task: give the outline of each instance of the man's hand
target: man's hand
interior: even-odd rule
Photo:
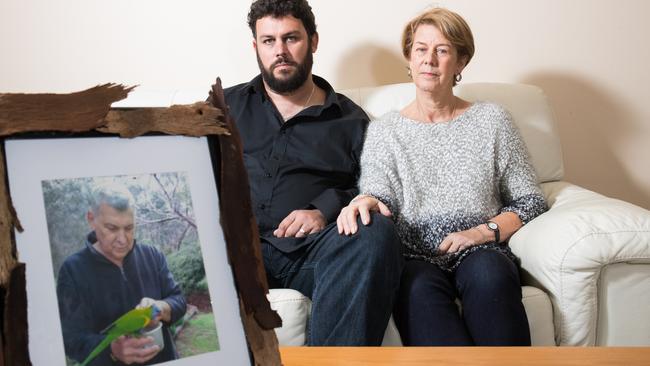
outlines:
[[[136,307],[137,308],[143,308],[147,307],[151,305],[155,305],[161,312],[153,319],[151,321],[148,326],[151,327],[156,326],[159,321],[164,321],[168,323],[171,321],[171,306],[166,302],[162,300],[156,300],[148,297],[144,297]]]
[[[362,195],[352,200],[349,205],[343,208],[337,219],[337,226],[339,234],[351,235],[356,233],[358,229],[357,224],[357,215],[360,215],[362,223],[367,226],[371,222],[370,213],[372,211],[377,211],[385,216],[390,217],[392,214],[386,205],[377,199],[371,196],[366,196]]]
[[[300,238],[321,231],[326,225],[326,220],[320,210],[315,209],[313,210],[294,210],[280,223],[278,227],[273,233],[274,236],[278,238],[289,237],[295,237]]]
[[[485,237],[481,231],[474,227],[473,228],[466,230],[449,234],[447,235],[438,248],[439,253],[443,254],[450,253],[454,253],[476,245],[482,244],[490,240],[486,237]]]
[[[113,356],[124,364],[141,363],[145,363],[151,359],[160,351],[160,347],[154,344],[154,341],[152,337],[147,337],[137,338],[124,336],[120,336],[111,343],[111,351]]]

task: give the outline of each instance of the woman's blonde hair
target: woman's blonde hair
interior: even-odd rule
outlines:
[[[473,36],[471,30],[465,20],[458,14],[452,11],[442,8],[433,8],[414,18],[405,26],[402,37],[402,51],[405,58],[410,61],[414,35],[418,27],[423,24],[433,25],[438,28],[443,35],[449,40],[457,51],[459,60],[465,58],[465,64],[468,64],[474,54],[475,49]]]

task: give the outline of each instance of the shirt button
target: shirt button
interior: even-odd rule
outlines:
[[[271,178],[272,176],[272,174],[270,173],[265,173],[265,177],[267,178]]]
[[[259,203],[258,208],[264,210],[266,208],[265,204],[260,204]]]

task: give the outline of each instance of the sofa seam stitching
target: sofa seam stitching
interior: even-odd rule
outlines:
[[[565,276],[564,264],[569,252],[580,242],[588,237],[600,235],[606,235],[626,233],[650,233],[648,230],[623,230],[625,231],[596,232],[588,233],[577,239],[567,248],[560,263],[560,308],[563,314],[560,318],[559,341],[560,345],[564,339],[564,330],[565,324],[563,317],[565,312],[564,289],[564,274]],[[645,259],[650,257],[615,257],[614,260],[627,259]],[[606,265],[619,262],[609,261],[603,265]]]

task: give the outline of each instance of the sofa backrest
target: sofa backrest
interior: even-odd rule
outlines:
[[[528,148],[532,163],[536,170],[539,183],[561,180],[563,176],[563,162],[561,144],[554,120],[554,116],[546,96],[542,90],[536,86],[521,84],[489,83],[465,83],[455,87],[454,92],[457,96],[470,101],[483,100],[497,103],[509,110],[513,117],[515,123],[519,129]],[[415,98],[415,87],[413,83],[402,83],[382,86],[342,90],[341,92],[359,104],[369,115],[373,119],[377,118],[390,111],[401,109]]]
[[[540,183],[561,180],[563,176],[563,165],[561,145],[554,121],[554,117],[546,96],[540,88],[531,85],[496,83],[463,83],[454,88],[454,93],[460,97],[472,101],[479,100],[496,102],[511,112],[528,148],[532,163],[536,170],[538,179]],[[374,119],[391,110],[399,110],[415,98],[415,88],[413,83],[402,83],[382,86],[340,90],[358,104]],[[189,104],[206,99],[207,92],[203,90],[158,91],[135,90],[130,93],[127,99],[114,103],[113,107],[125,108],[136,107],[165,107],[175,104]]]

